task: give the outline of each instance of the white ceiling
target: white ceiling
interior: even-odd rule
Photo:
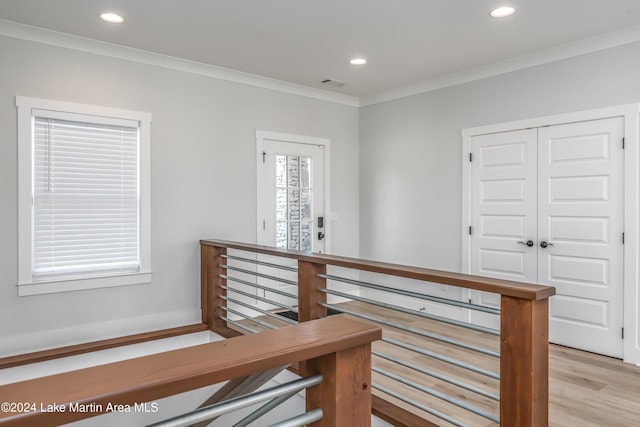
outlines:
[[[640,0],[634,0],[249,0],[0,0],[0,19],[6,20],[240,71],[315,88],[320,88],[362,98],[472,70],[588,39],[633,27],[640,29]],[[490,9],[506,4],[516,7],[517,13],[511,17],[498,20],[489,16]],[[122,14],[126,21],[119,25],[107,24],[99,20],[98,15],[106,10]],[[352,66],[347,60],[356,56],[368,58],[368,65]],[[344,87],[325,86],[319,82],[328,78],[346,82]]]

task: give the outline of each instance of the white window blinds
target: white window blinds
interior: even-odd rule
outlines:
[[[111,121],[96,117],[97,123],[75,119],[83,116],[71,115],[58,117],[54,114],[33,115],[33,131],[33,250],[32,271],[34,279],[46,277],[105,274],[117,272],[138,271],[140,266],[139,225],[139,130],[137,121]]]

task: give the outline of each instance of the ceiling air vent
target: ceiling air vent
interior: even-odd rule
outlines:
[[[339,87],[345,86],[345,83],[341,81],[337,80],[329,79],[324,79],[326,80],[322,80],[321,83],[328,85]]]

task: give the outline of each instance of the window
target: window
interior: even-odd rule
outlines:
[[[17,97],[18,118],[19,172],[19,295],[28,295],[150,282],[149,207],[149,150],[150,114],[30,98]]]
[[[275,159],[276,169],[276,247],[304,251],[312,251],[313,235],[312,194],[313,190],[312,183],[312,169],[313,157],[283,155],[277,154]]]

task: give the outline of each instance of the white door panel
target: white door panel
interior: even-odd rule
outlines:
[[[601,301],[588,300],[583,298],[576,298],[562,295],[558,295],[551,300],[550,309],[550,317],[555,323],[555,328],[559,329],[559,332],[569,332],[574,328],[605,329],[609,327],[609,321],[610,316],[608,303]]]
[[[566,216],[562,217],[550,216],[548,220],[549,222],[549,237],[553,242],[564,243],[589,243],[593,245],[609,245],[611,237],[610,234],[610,222],[608,217],[604,217],[590,216],[592,217]]]
[[[472,151],[475,156],[472,163],[472,173],[474,185],[472,207],[474,220],[472,226],[477,231],[471,235],[472,261],[472,274],[500,277],[507,273],[513,280],[530,281],[535,280],[536,270],[536,251],[522,243],[534,238],[536,234],[535,213],[537,187],[535,162],[530,161],[536,157],[536,130],[524,130],[479,136],[472,139]]]
[[[623,244],[623,151],[621,145],[623,130],[623,118],[615,118],[471,137],[471,151],[474,157],[471,166],[472,199],[471,274],[556,286],[557,294],[550,300],[550,341],[620,358],[623,351],[621,332],[623,317]],[[471,292],[472,301],[484,305],[499,305],[499,298],[483,293]],[[488,325],[487,317],[471,313],[472,322]],[[529,242],[535,244],[531,247],[518,242]]]
[[[479,253],[480,257],[479,268],[479,273],[482,275],[498,274],[502,276],[507,275],[513,276],[513,280],[524,280],[526,273],[525,265],[526,263],[526,252],[518,252],[511,250],[505,250],[481,249]]]
[[[586,292],[585,287],[590,286],[598,286],[602,288],[606,288],[610,287],[609,277],[610,277],[609,259],[600,259],[588,258],[584,256],[563,256],[550,254],[547,256],[549,269],[546,277],[541,277],[541,280],[548,281],[561,282],[568,285],[576,285],[583,288],[582,292]]]
[[[481,236],[487,238],[501,238],[524,239],[526,227],[526,217],[523,215],[489,215],[485,214],[480,217],[479,225],[480,227]]]
[[[528,282],[535,281],[537,272],[536,256],[536,248],[527,246],[526,242],[536,238],[535,210],[537,189],[536,170],[536,130],[523,130],[472,137],[472,150],[474,157],[471,164],[473,181],[471,252],[471,274]],[[473,303],[495,307],[499,307],[499,296],[480,292],[472,291],[470,296]],[[496,319],[471,310],[470,317],[472,322],[490,327],[498,327]]]
[[[525,179],[519,179],[515,180],[511,179],[496,179],[492,180],[486,179],[481,182],[480,189],[480,202],[486,204],[491,204],[495,203],[499,204],[506,203],[524,203],[526,195],[526,185],[527,183]]]
[[[622,236],[623,228],[623,152],[621,144],[623,133],[623,118],[616,118],[541,128],[539,134],[539,242],[550,242],[554,246],[540,247],[538,282],[556,287],[557,295],[550,300],[550,341],[620,358],[623,352],[622,330],[623,254]]]

